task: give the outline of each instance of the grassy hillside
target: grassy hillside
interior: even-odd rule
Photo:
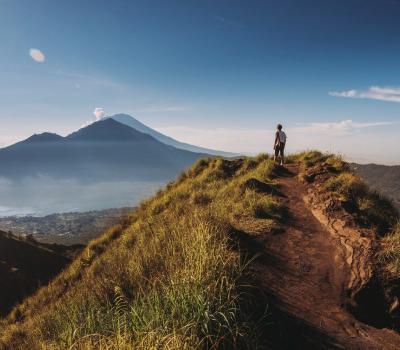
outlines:
[[[254,257],[240,248],[240,238],[273,232],[274,228],[289,217],[278,194],[274,163],[267,155],[230,161],[218,158],[202,159],[153,198],[145,202],[124,221],[90,243],[77,259],[47,287],[41,289],[13,310],[9,316],[0,322],[0,349],[233,349],[261,349],[266,334],[270,331],[267,300],[258,288],[259,283],[249,267]],[[400,235],[397,212],[389,201],[368,189],[363,183],[340,158],[315,152],[308,152],[293,156],[288,160],[301,163],[301,178],[317,187],[321,196],[330,196],[356,219],[358,225],[375,231],[380,238],[376,253],[377,263],[387,286],[393,288],[399,285],[400,269]]]
[[[5,348],[71,348],[129,349],[133,347],[145,349],[242,348],[257,348],[265,319],[266,303],[245,268],[250,257],[242,256],[230,239],[245,223],[253,235],[259,231],[273,228],[275,222],[281,218],[282,208],[273,196],[260,191],[260,187],[273,188],[272,171],[273,165],[267,155],[243,160],[202,159],[176,181],[138,208],[126,222],[115,227],[90,244],[65,272],[60,275],[47,287],[15,309],[9,317],[0,324],[0,344]]]

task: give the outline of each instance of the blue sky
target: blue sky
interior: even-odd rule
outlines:
[[[400,164],[400,1],[392,0],[305,0],[248,1],[228,0],[157,0],[135,1],[72,0],[66,1],[42,0],[0,0],[0,145],[6,145],[38,132],[51,131],[65,135],[93,119],[93,109],[102,107],[107,115],[122,112],[131,114],[146,124],[181,140],[209,147],[248,152],[271,151],[273,129],[277,122],[282,122],[288,132],[288,150],[315,148],[343,153],[350,159]]]

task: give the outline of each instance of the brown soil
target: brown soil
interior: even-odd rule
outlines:
[[[361,232],[346,223],[346,218],[329,218],[320,203],[314,201],[310,187],[297,180],[298,166],[289,165],[277,174],[282,201],[287,206],[288,216],[278,229],[263,234],[251,242],[243,242],[253,253],[258,252],[260,256],[253,268],[255,276],[260,280],[261,288],[269,297],[273,322],[266,344],[267,348],[284,349],[400,349],[400,335],[387,327],[385,316],[385,306],[381,304],[379,292],[373,284],[372,248],[374,241],[369,232]]]

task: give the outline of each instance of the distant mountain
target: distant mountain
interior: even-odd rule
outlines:
[[[44,244],[39,243],[31,239],[20,239],[10,233],[0,231],[0,315],[4,315],[10,310],[13,305],[32,293],[40,286],[45,284],[68,264],[74,254],[73,252],[82,248],[82,246],[66,247],[58,245]]]
[[[59,135],[54,133],[45,132],[41,134],[35,134],[30,137],[23,142],[27,143],[46,142],[51,142],[60,141],[64,138],[63,137]]]
[[[54,134],[46,133],[32,136],[25,140],[0,150],[0,176],[18,178],[42,175],[58,178],[76,178],[87,181],[100,180],[114,181],[119,180],[168,180],[174,177],[197,159],[205,155],[179,149],[165,144],[146,134],[110,118],[96,122],[65,137]]]
[[[373,164],[367,164],[363,165],[359,164],[352,164],[353,169],[364,179],[369,186],[375,190],[392,199],[397,208],[400,210],[400,165],[393,166],[389,166]]]
[[[193,152],[202,153],[206,153],[212,155],[222,156],[227,157],[238,156],[234,153],[210,149],[196,146],[178,141],[155,130],[138,121],[138,120],[131,116],[126,114],[116,114],[107,118],[113,119],[121,123],[131,127],[139,131],[147,134],[152,136],[156,139],[161,142],[175,147],[181,149]]]

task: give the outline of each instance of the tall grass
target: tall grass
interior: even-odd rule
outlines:
[[[0,323],[0,348],[23,349],[186,349],[256,349],[260,344],[261,333],[265,331],[262,311],[266,306],[264,299],[255,299],[254,281],[246,272],[246,262],[237,250],[232,250],[229,235],[242,220],[272,225],[281,216],[280,203],[272,196],[242,186],[247,179],[254,178],[272,184],[271,175],[273,165],[267,155],[256,157],[233,161],[221,159],[203,159],[150,200],[143,203],[131,216],[128,221],[114,228],[90,244],[68,269],[51,283],[14,310],[7,320]]]
[[[384,237],[381,242],[381,248],[377,254],[378,260],[384,268],[386,272],[390,278],[400,278],[400,221],[396,226],[392,233]]]

